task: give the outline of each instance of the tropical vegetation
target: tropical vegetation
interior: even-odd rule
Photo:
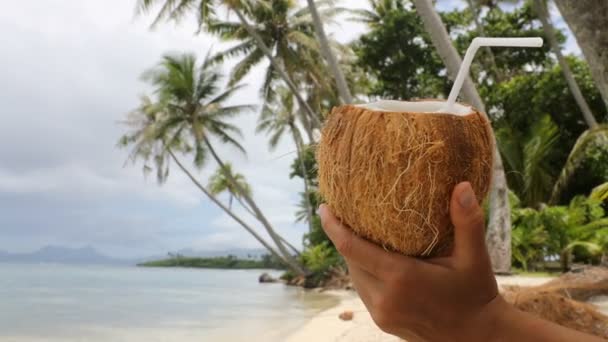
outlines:
[[[172,255],[171,255],[166,259],[150,261],[137,264],[141,267],[172,267],[195,268],[220,269],[284,269],[284,264],[274,258],[270,255],[263,255],[261,259],[240,259],[233,255],[229,255],[224,257],[198,258],[200,257],[185,257],[178,254]]]
[[[487,240],[495,272],[510,272],[512,266],[528,270],[567,269],[574,263],[597,263],[604,262],[608,247],[608,79],[599,41],[588,35],[590,23],[579,20],[580,7],[560,0],[467,0],[465,7],[442,12],[433,0],[370,0],[360,9],[346,9],[339,0],[221,0],[139,0],[139,15],[152,15],[154,26],[170,21],[181,23],[188,15],[197,18],[197,32],[231,44],[225,51],[205,52],[204,60],[188,53],[163,56],[157,66],[144,73],[143,78],[154,89],[125,120],[130,130],[120,139],[120,145],[130,148],[133,162],[142,162],[145,172],[155,171],[161,183],[168,177],[170,165],[179,168],[208,199],[233,219],[287,268],[292,277],[304,277],[319,285],[335,270],[345,265],[323,232],[315,210],[322,201],[317,190],[315,151],[319,128],[330,109],[337,104],[369,101],[379,98],[406,99],[446,97],[467,46],[477,36],[542,36],[546,43],[542,49],[483,49],[473,64],[471,75],[463,86],[462,99],[485,111],[493,124],[497,148],[492,190],[485,206],[489,212]],[[301,179],[302,189],[295,220],[308,226],[299,250],[284,238],[281,227],[274,227],[266,216],[264,204],[255,201],[256,188],[218,152],[217,144],[226,144],[246,153],[235,116],[258,114],[257,133],[266,135],[270,150],[284,143],[295,148],[291,174],[281,176]],[[264,78],[258,99],[251,99],[252,105],[233,105],[232,98],[242,90],[241,81],[254,70],[264,67]],[[365,32],[351,42],[337,42],[329,32],[336,23],[364,25]],[[555,27],[553,5],[564,18],[582,52],[580,56],[564,47],[569,34]],[[221,63],[237,63],[226,78],[218,71]],[[594,22],[608,22],[607,11],[593,11]],[[213,175],[205,175],[202,167],[211,162],[217,167]]]

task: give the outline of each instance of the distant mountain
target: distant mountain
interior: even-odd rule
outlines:
[[[46,246],[34,252],[28,253],[9,253],[4,251],[0,251],[0,262],[23,263],[49,263],[72,264],[96,264],[119,265],[133,265],[149,261],[163,259],[167,258],[168,254],[159,255],[140,258],[135,258],[128,260],[109,257],[101,253],[92,247],[75,248],[71,248],[56,246]],[[214,251],[204,251],[187,248],[172,252],[172,254],[179,254],[186,257],[199,257],[206,258],[233,255],[240,259],[260,259],[262,255],[267,254],[266,249],[244,249],[240,248]]]
[[[0,262],[29,263],[51,263],[74,264],[130,264],[133,262],[111,258],[100,253],[92,247],[76,248],[72,248],[53,246],[47,246],[31,253],[9,253],[0,251]]]

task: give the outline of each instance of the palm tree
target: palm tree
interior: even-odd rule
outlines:
[[[305,145],[299,129],[296,124],[296,110],[293,95],[288,89],[281,87],[276,91],[278,95],[274,103],[267,103],[263,109],[258,122],[257,132],[264,132],[270,135],[269,145],[271,149],[275,148],[283,137],[286,132],[290,134],[296,146],[301,170],[303,174],[305,198],[309,199],[310,187],[303,156]],[[306,215],[309,226],[309,231],[311,231],[313,226],[312,215],[313,217],[313,209],[309,200],[306,200]]]
[[[242,196],[239,192],[239,189],[251,197],[252,193],[251,188],[242,174],[233,172],[232,165],[231,163],[225,163],[225,170],[217,169],[215,173],[210,177],[208,188],[211,193],[216,196],[224,192],[228,192],[229,196],[229,203],[228,207],[232,210],[232,204],[235,197],[246,209],[250,210],[242,202]],[[233,185],[225,175],[230,173],[238,186],[239,187]]]
[[[533,0],[534,9],[536,12],[542,24],[543,29],[549,41],[551,48],[555,54],[569,88],[582,113],[583,117],[589,128],[595,128],[598,124],[575,79],[571,69],[563,55],[556,36],[554,27],[551,22],[550,16],[547,9],[547,0]]]
[[[135,110],[127,114],[127,119],[123,123],[130,127],[131,131],[121,137],[118,144],[120,148],[132,146],[128,159],[134,163],[142,159],[144,175],[156,169],[157,180],[160,184],[164,183],[169,175],[170,160],[174,161],[178,166],[208,198],[242,226],[272,254],[284,261],[282,256],[251,227],[237,216],[204,187],[180,161],[173,151],[187,152],[192,150],[187,144],[175,136],[170,136],[169,131],[159,131],[159,127],[163,125],[162,121],[166,119],[161,103],[153,103],[149,97],[143,96],[141,105]]]
[[[226,167],[215,150],[210,139],[215,138],[244,152],[244,150],[234,137],[240,134],[239,128],[224,121],[242,112],[255,109],[250,105],[225,106],[224,102],[231,97],[241,86],[232,86],[221,92],[218,84],[222,78],[207,56],[201,65],[197,66],[196,59],[193,55],[185,54],[177,56],[165,56],[157,67],[146,72],[143,78],[153,86],[157,98],[157,102],[146,101],[139,112],[155,111],[154,120],[140,119],[141,123],[153,123],[153,125],[143,125],[140,130],[122,138],[123,145],[130,143],[135,144],[134,153],[155,161],[160,176],[166,176],[168,172],[167,160],[169,155],[200,189],[207,194],[207,190],[190,174],[186,170],[175,156],[173,150],[194,154],[194,165],[199,168],[203,166],[209,153],[214,158],[228,179],[255,213],[257,219],[261,222],[275,244],[282,259],[301,275],[305,273],[286,248],[278,235],[247,192],[239,186],[232,175],[226,172]]]
[[[398,1],[394,0],[367,0],[372,10],[362,9],[354,9],[350,11],[356,16],[350,19],[356,22],[364,23],[368,26],[373,27],[376,25],[382,25],[382,18],[385,17],[388,12],[399,9],[398,5]]]
[[[511,238],[510,209],[508,199],[508,190],[502,160],[496,147],[494,162],[493,181],[489,201],[490,214],[487,235],[487,241],[494,271],[498,273],[509,273],[511,268]],[[461,58],[453,45],[448,33],[439,15],[435,10],[431,0],[413,0],[414,5],[424,24],[438,53],[446,66],[450,77],[455,78],[462,62]],[[478,109],[485,113],[484,105],[475,87],[468,76],[463,85],[464,98]]]
[[[298,85],[302,83],[301,78],[305,77],[317,88],[334,88],[331,79],[327,77],[326,69],[322,62],[322,56],[319,52],[320,47],[315,38],[315,29],[311,14],[307,8],[299,8],[295,0],[266,0],[256,2],[250,6],[250,10],[245,13],[250,21],[250,25],[269,48],[274,59],[283,66],[290,79]],[[209,31],[228,41],[238,41],[237,45],[216,56],[220,61],[227,57],[243,56],[232,73],[232,80],[237,81],[243,77],[256,65],[262,61],[264,55],[250,33],[244,26],[243,21],[237,22],[212,20],[207,26]],[[273,87],[278,75],[272,63],[266,71],[266,77],[261,90],[262,96],[267,103],[274,98]],[[332,16],[343,9],[326,7],[333,1],[324,0],[317,2],[324,7],[315,13],[325,21],[331,20]],[[316,128],[320,128],[320,122],[316,116],[312,120]],[[329,50],[323,52],[333,52]],[[300,86],[299,91],[303,90]]]
[[[254,201],[230,174],[226,172],[225,164],[216,151],[209,137],[215,136],[222,142],[233,146],[240,150],[245,151],[231,134],[240,134],[240,130],[236,126],[222,121],[246,110],[252,110],[253,106],[233,106],[221,107],[222,103],[241,87],[233,86],[218,94],[218,83],[222,78],[208,56],[199,69],[195,69],[194,56],[185,56],[179,58],[165,57],[165,62],[161,64],[161,68],[149,71],[147,77],[156,89],[160,97],[168,99],[171,117],[168,121],[168,128],[177,127],[177,134],[181,135],[192,141],[195,154],[194,162],[197,166],[201,166],[208,152],[214,159],[243,199],[253,211],[257,220],[263,225],[281,253],[286,256],[290,255],[273,227]]]
[[[564,19],[572,31],[581,50],[591,69],[591,74],[600,93],[607,107],[608,107],[608,55],[605,51],[608,43],[608,30],[604,29],[608,26],[608,2],[601,0],[578,1],[564,0],[554,0]]]
[[[249,59],[253,59],[266,57],[270,62],[271,66],[268,70],[266,79],[271,80],[278,75],[294,94],[300,105],[317,127],[322,126],[319,117],[305,100],[289,72],[288,66],[275,55],[274,47],[268,45],[274,41],[268,41],[264,34],[268,32],[262,29],[269,22],[267,17],[260,17],[261,22],[251,24],[246,16],[251,16],[255,17],[261,13],[273,14],[272,5],[267,1],[238,0],[240,1],[224,0],[215,1],[211,0],[139,0],[138,7],[138,12],[147,12],[156,4],[161,3],[163,4],[152,25],[155,25],[164,20],[170,20],[179,21],[187,14],[194,10],[198,15],[199,26],[224,37],[234,33],[239,39],[250,40],[250,44],[240,44],[224,53],[228,55],[240,54],[250,51],[255,46],[256,55]],[[231,11],[235,13],[239,21],[238,23],[218,21],[215,15],[216,6],[224,5]],[[242,63],[240,73],[244,76],[247,72],[246,68],[247,63]],[[296,33],[292,35],[300,36],[302,43],[308,39],[305,35]],[[280,1],[287,6],[292,7],[293,2],[288,0]],[[238,79],[239,74],[233,74],[233,81]],[[303,44],[313,45],[314,39]],[[282,50],[293,52],[284,46]]]
[[[497,140],[501,154],[506,164],[509,183],[510,187],[521,200],[526,207],[537,206],[546,201],[549,195],[549,190],[554,185],[555,175],[548,162],[548,158],[558,141],[559,135],[559,129],[547,114],[533,125],[528,132],[519,132],[506,124],[496,129]]]
[[[318,38],[323,55],[329,66],[329,68],[334,77],[342,102],[347,104],[353,102],[350,90],[343,72],[339,65],[336,57],[331,48],[331,45],[326,35],[321,17],[314,0],[307,0],[308,8],[312,16],[315,30]]]
[[[585,153],[588,147],[594,144],[608,144],[608,125],[598,125],[596,128],[585,130],[577,140],[571,151],[565,164],[557,180],[554,185],[549,202],[551,204],[556,204],[560,200],[561,196],[573,174],[585,159],[587,157]]]
[[[227,191],[229,195],[229,204],[228,208],[232,211],[232,203],[235,198],[247,212],[255,217],[254,213],[242,200],[242,196],[239,192],[240,188],[247,194],[251,196],[252,191],[250,186],[242,174],[232,172],[232,163],[225,163],[223,170],[219,167],[210,178],[208,187],[211,194],[215,196]],[[280,240],[287,246],[297,255],[301,254],[296,248],[281,236],[279,236]],[[231,175],[238,185],[238,187],[234,186],[226,176],[227,174]]]

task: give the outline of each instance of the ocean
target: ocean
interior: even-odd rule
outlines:
[[[337,299],[330,296],[280,284],[259,284],[257,279],[263,270],[217,270],[99,266],[73,266],[49,264],[0,264],[0,342],[69,341],[165,341],[169,342],[212,341],[281,341],[318,312],[337,304]],[[280,272],[270,271],[273,276],[278,276]]]

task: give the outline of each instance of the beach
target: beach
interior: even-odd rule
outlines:
[[[340,304],[316,315],[287,339],[287,342],[306,342],[310,341],[321,342],[390,342],[403,341],[400,339],[382,332],[374,323],[363,303],[354,291],[330,291],[330,293],[340,299]],[[533,286],[540,285],[552,279],[551,277],[523,276],[496,276],[499,286],[509,286],[513,285],[522,286]],[[343,321],[338,318],[339,314],[345,311],[352,311],[354,314],[352,321]],[[606,314],[608,300],[608,299],[597,304]]]

